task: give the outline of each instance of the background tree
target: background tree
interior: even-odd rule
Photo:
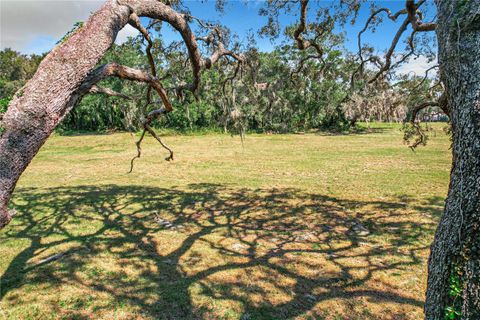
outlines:
[[[427,319],[442,319],[457,303],[464,319],[480,319],[480,238],[478,234],[480,226],[480,108],[479,83],[480,65],[476,59],[480,52],[480,0],[456,1],[452,0],[436,1],[438,19],[434,22],[423,22],[422,6],[426,1],[407,0],[403,9],[394,13],[387,8],[379,8],[372,4],[371,13],[358,37],[358,58],[359,67],[352,77],[352,84],[356,83],[356,77],[363,78],[367,64],[376,68],[375,73],[360,90],[387,77],[390,71],[415,53],[415,36],[423,32],[436,31],[439,47],[439,66],[442,84],[445,88],[445,94],[441,95],[437,101],[426,101],[412,109],[412,122],[422,109],[434,106],[441,108],[451,119],[453,135],[453,162],[449,190],[444,212],[440,221],[431,249],[428,270],[428,286],[426,296],[425,313]],[[265,29],[270,35],[278,33],[278,15],[283,11],[290,12],[296,8],[301,16],[293,34],[293,38],[299,49],[308,51],[323,57],[323,48],[317,40],[325,29],[323,27],[331,21],[337,21],[340,25],[349,19],[353,24],[356,20],[361,1],[343,1],[340,5],[327,8],[320,6],[314,22],[307,22],[309,0],[291,1],[278,1],[270,0],[262,13],[269,15],[269,23]],[[378,23],[380,14],[386,15],[389,20],[402,21],[384,57],[373,54],[373,50],[361,44],[361,34]],[[401,55],[394,62],[394,55],[400,39],[408,31],[409,50]],[[452,279],[459,279],[462,291],[455,296],[449,295]],[[347,101],[354,90],[351,90],[344,100]]]

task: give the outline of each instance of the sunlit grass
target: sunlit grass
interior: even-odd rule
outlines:
[[[239,137],[224,135],[168,136],[163,139],[175,150],[175,162],[164,162],[166,154],[150,137],[145,140],[142,157],[136,161],[133,173],[127,174],[131,157],[135,154],[134,137],[127,133],[107,135],[54,136],[47,142],[19,182],[13,203],[19,213],[12,224],[0,232],[2,313],[9,319],[374,319],[417,319],[421,317],[426,283],[426,264],[428,249],[446,195],[450,165],[449,138],[444,135],[439,124],[428,145],[413,152],[403,144],[398,125],[381,124],[371,133],[348,135],[308,134],[302,135],[247,135],[243,147]],[[41,265],[37,262],[59,253],[66,253],[59,259]],[[369,230],[368,236],[354,232],[357,224]]]

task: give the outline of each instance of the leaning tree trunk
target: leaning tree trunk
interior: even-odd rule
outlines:
[[[128,21],[130,11],[128,7],[119,5],[113,1],[109,1],[91,17],[88,22],[71,36],[62,44],[53,49],[43,60],[33,78],[21,89],[16,93],[4,117],[2,125],[5,130],[0,139],[0,228],[10,221],[12,213],[7,210],[7,205],[17,181],[32,159],[61,120],[66,114],[78,101],[81,97],[75,94],[78,89],[88,74],[92,70],[112,44],[118,32]]]
[[[15,94],[1,123],[4,130],[0,138],[0,229],[10,222],[13,213],[6,208],[19,177],[61,120],[102,77],[113,75],[122,78],[149,83],[159,94],[168,110],[169,103],[159,82],[155,77],[138,70],[112,64],[93,71],[93,69],[113,43],[118,33],[127,23],[140,24],[138,17],[143,16],[167,22],[180,33],[187,47],[194,77],[192,88],[197,88],[199,79],[198,75],[203,63],[209,67],[224,54],[235,55],[220,45],[205,64],[201,57],[195,38],[188,25],[188,17],[175,11],[170,7],[156,0],[108,0],[81,28],[48,54],[39,66],[33,78]]]
[[[441,77],[447,91],[453,134],[453,161],[449,190],[444,212],[435,235],[428,266],[428,284],[425,308],[426,319],[444,319],[446,307],[453,305],[453,298],[449,295],[451,279],[454,274],[458,275],[462,287],[461,300],[462,319],[480,319],[480,59],[480,14],[478,10],[480,6],[480,0],[463,1],[449,0],[437,0],[438,15],[437,34],[439,46],[439,57]]]

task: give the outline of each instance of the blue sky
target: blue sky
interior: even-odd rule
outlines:
[[[185,2],[186,6],[190,9],[193,15],[206,18],[219,20],[242,38],[249,30],[258,31],[267,21],[266,17],[258,16],[258,11],[262,5],[262,1],[250,1],[246,2],[240,1],[229,1],[226,6],[224,15],[222,15],[215,11],[214,1],[209,1],[205,3],[190,0]],[[391,21],[386,21],[380,30],[381,31],[374,34],[366,34],[365,39],[376,47],[382,49],[386,44],[389,45],[400,23],[395,23]],[[356,36],[363,27],[365,22],[370,15],[369,2],[362,7],[356,24],[346,26],[347,37],[346,48],[351,51],[355,51],[357,48]],[[403,0],[396,1],[376,1],[378,6],[391,8],[393,13],[403,8],[405,4]],[[314,2],[311,3],[309,8],[310,20],[314,20],[317,6],[329,5],[332,1],[321,1],[319,4]],[[298,15],[284,15],[280,16],[280,22],[284,25],[292,24],[298,21]],[[269,51],[273,49],[274,45],[267,39],[257,39],[259,47],[263,51]]]
[[[75,22],[87,19],[88,15],[103,3],[99,0],[0,0],[0,31],[0,41],[1,49],[9,47],[27,54],[34,53],[38,54],[51,50],[61,36],[69,31]],[[214,0],[204,1],[188,0],[183,3],[190,9],[193,15],[203,19],[218,21],[232,30],[241,40],[245,39],[248,32],[257,32],[266,22],[266,17],[259,16],[258,11],[263,4],[260,0],[247,1],[233,0],[227,2],[224,15],[216,11]],[[401,22],[395,23],[387,19],[374,34],[366,33],[363,38],[364,42],[373,45],[378,51],[384,51],[389,46],[398,26]],[[353,52],[357,50],[356,38],[358,31],[362,29],[370,13],[369,1],[362,7],[356,24],[346,26],[347,39],[345,45],[348,50]],[[389,1],[376,1],[377,6],[388,7],[394,12],[403,8],[405,0],[391,0]],[[278,42],[273,43],[268,39],[257,37],[257,43],[261,51],[271,51]],[[291,15],[282,15],[279,20],[283,26],[296,22],[298,18],[294,11]],[[320,1],[320,3],[311,2],[309,20],[314,20],[315,7],[329,5],[331,1]],[[128,26],[119,34],[118,42],[124,41],[127,36],[135,35],[136,31]],[[167,40],[178,39],[178,35],[171,29],[164,28],[163,37]],[[428,19],[434,15],[434,8],[430,0]],[[416,61],[417,67],[427,63]],[[402,49],[406,46],[401,42],[398,49]]]

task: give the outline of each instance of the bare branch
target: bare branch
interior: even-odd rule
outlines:
[[[173,108],[168,98],[165,90],[159,81],[153,76],[141,70],[135,69],[125,66],[119,65],[115,63],[109,63],[94,70],[89,74],[78,90],[79,94],[84,94],[90,91],[93,86],[100,81],[108,77],[113,76],[123,79],[147,83],[158,93],[165,107],[169,112],[173,110]]]
[[[169,151],[169,156],[164,159],[167,161],[169,161],[174,159],[173,156],[173,151],[165,144],[164,144],[160,138],[151,127],[147,124],[146,123],[145,128],[165,149]]]
[[[437,101],[427,101],[429,102],[425,102],[418,105],[413,108],[412,111],[410,119],[410,123],[415,124],[418,113],[422,110],[428,107],[437,107],[439,106],[439,102]]]
[[[425,74],[423,79],[415,86],[414,86],[412,90],[416,90],[418,88],[425,82],[428,77],[429,72],[434,69],[439,67],[438,63],[437,65],[435,65],[425,70]]]
[[[140,32],[148,43],[147,47],[146,48],[147,57],[149,62],[151,74],[152,74],[155,78],[157,74],[154,60],[151,51],[152,46],[153,48],[153,43],[150,36],[148,32],[142,25],[139,18],[135,13],[131,13],[129,20],[129,24],[135,28],[140,31]]]
[[[205,42],[209,45],[211,44],[215,49],[211,55],[211,56],[202,61],[202,65],[207,69],[211,68],[211,66],[217,62],[221,57],[225,56],[229,56],[234,59],[240,62],[244,62],[244,57],[233,52],[225,48],[221,31],[218,27],[213,27],[212,31],[207,37],[197,38]]]
[[[405,9],[399,11],[394,14],[392,14],[390,10],[386,8],[381,8],[375,11],[369,16],[363,29],[359,33],[357,38],[358,44],[358,55],[360,59],[361,67],[359,71],[363,74],[364,59],[362,53],[361,36],[368,28],[368,27],[373,20],[379,13],[383,12],[387,13],[388,18],[393,21],[396,21],[399,16],[406,14],[408,15],[398,30],[385,56],[385,62],[373,78],[369,80],[369,83],[373,83],[388,70],[406,61],[409,56],[413,55],[415,50],[414,45],[414,35],[418,32],[435,30],[436,25],[433,23],[422,23],[420,20],[421,13],[417,10],[426,0],[422,0],[415,5],[414,0],[407,0]],[[392,57],[399,40],[404,32],[406,31],[408,24],[412,24],[413,31],[408,40],[410,50],[408,53],[404,54],[402,58],[392,66]]]
[[[128,173],[130,173],[133,171],[134,161],[136,159],[141,157],[141,142],[143,141],[146,131],[145,129],[144,129],[138,141],[135,143],[137,148],[137,155],[132,158],[131,161],[131,165],[130,169]]]
[[[380,8],[372,13],[367,20],[365,25],[363,29],[359,32],[357,37],[358,49],[358,54],[362,64],[364,60],[362,54],[361,36],[368,28],[370,24],[377,15],[383,12],[387,13],[388,18],[393,21],[396,21],[399,16],[407,13],[406,9],[400,10],[394,14],[392,14],[390,10],[387,8]]]
[[[406,30],[409,23],[409,19],[407,17],[397,31],[397,32],[395,36],[392,41],[391,45],[385,56],[385,62],[382,67],[375,75],[373,78],[369,80],[369,84],[374,82],[385,72],[390,69],[391,66],[392,56],[399,41],[402,35],[405,31]]]
[[[409,52],[403,55],[402,58],[393,65],[391,67],[392,69],[398,66],[406,61],[409,57],[415,53],[414,37],[417,32],[416,30],[413,30],[408,39],[409,48],[410,48]]]
[[[114,96],[123,98],[128,100],[132,100],[132,98],[126,95],[119,92],[117,92],[109,88],[99,87],[94,85],[90,88],[89,93],[94,93],[105,94],[109,96]]]

